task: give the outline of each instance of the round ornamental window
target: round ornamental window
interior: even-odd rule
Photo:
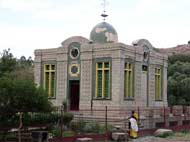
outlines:
[[[80,71],[80,69],[78,64],[71,64],[69,67],[69,74],[73,77],[77,77],[79,75]]]
[[[79,49],[76,47],[72,47],[72,49],[70,51],[70,55],[72,59],[74,59],[78,58],[79,54]]]
[[[71,69],[72,74],[76,74],[78,71],[78,67],[76,66],[72,66]]]

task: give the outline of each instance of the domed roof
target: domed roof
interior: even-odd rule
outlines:
[[[114,43],[118,42],[118,36],[116,31],[113,27],[113,26],[105,22],[100,22],[102,23],[97,24],[92,30],[90,34],[90,38],[93,42],[98,43]]]

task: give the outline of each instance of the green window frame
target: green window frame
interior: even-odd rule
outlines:
[[[54,64],[44,64],[44,80],[43,84],[45,85],[43,85],[45,90],[46,90],[48,94],[48,98],[55,98],[56,86],[56,65]]]
[[[162,77],[161,72],[161,68],[155,68],[155,100],[158,101],[162,100],[162,90],[161,92],[162,87],[162,83],[161,80],[162,82],[161,77]]]
[[[125,63],[124,72],[124,99],[134,99],[134,93],[133,89],[134,85],[133,87],[134,83],[134,79],[133,76],[134,72],[133,65],[132,63],[127,62]]]
[[[96,65],[96,83],[95,98],[98,99],[110,99],[110,62],[97,62]]]

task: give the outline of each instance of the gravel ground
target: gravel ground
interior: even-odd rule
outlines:
[[[151,136],[145,136],[147,137],[143,137],[136,139],[131,140],[128,142],[190,142],[190,140],[177,140],[164,138],[160,138]]]
[[[151,136],[146,136],[148,137],[143,137],[136,139],[130,140],[130,142],[166,142],[166,141],[160,138],[155,137]]]

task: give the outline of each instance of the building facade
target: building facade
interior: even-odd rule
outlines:
[[[124,108],[140,106],[141,107],[152,107],[167,106],[167,56],[160,53],[154,48],[148,40],[144,39],[137,40],[132,43],[132,45],[128,45],[118,42],[118,38],[116,30],[109,24],[105,22],[102,22],[95,26],[90,33],[90,40],[81,36],[74,36],[65,40],[61,43],[61,47],[50,49],[39,49],[35,50],[35,81],[38,85],[42,85],[47,92],[49,98],[55,106],[60,106],[66,100],[69,109],[72,110],[88,109],[93,108],[102,108],[102,106],[106,106],[119,109]]]

